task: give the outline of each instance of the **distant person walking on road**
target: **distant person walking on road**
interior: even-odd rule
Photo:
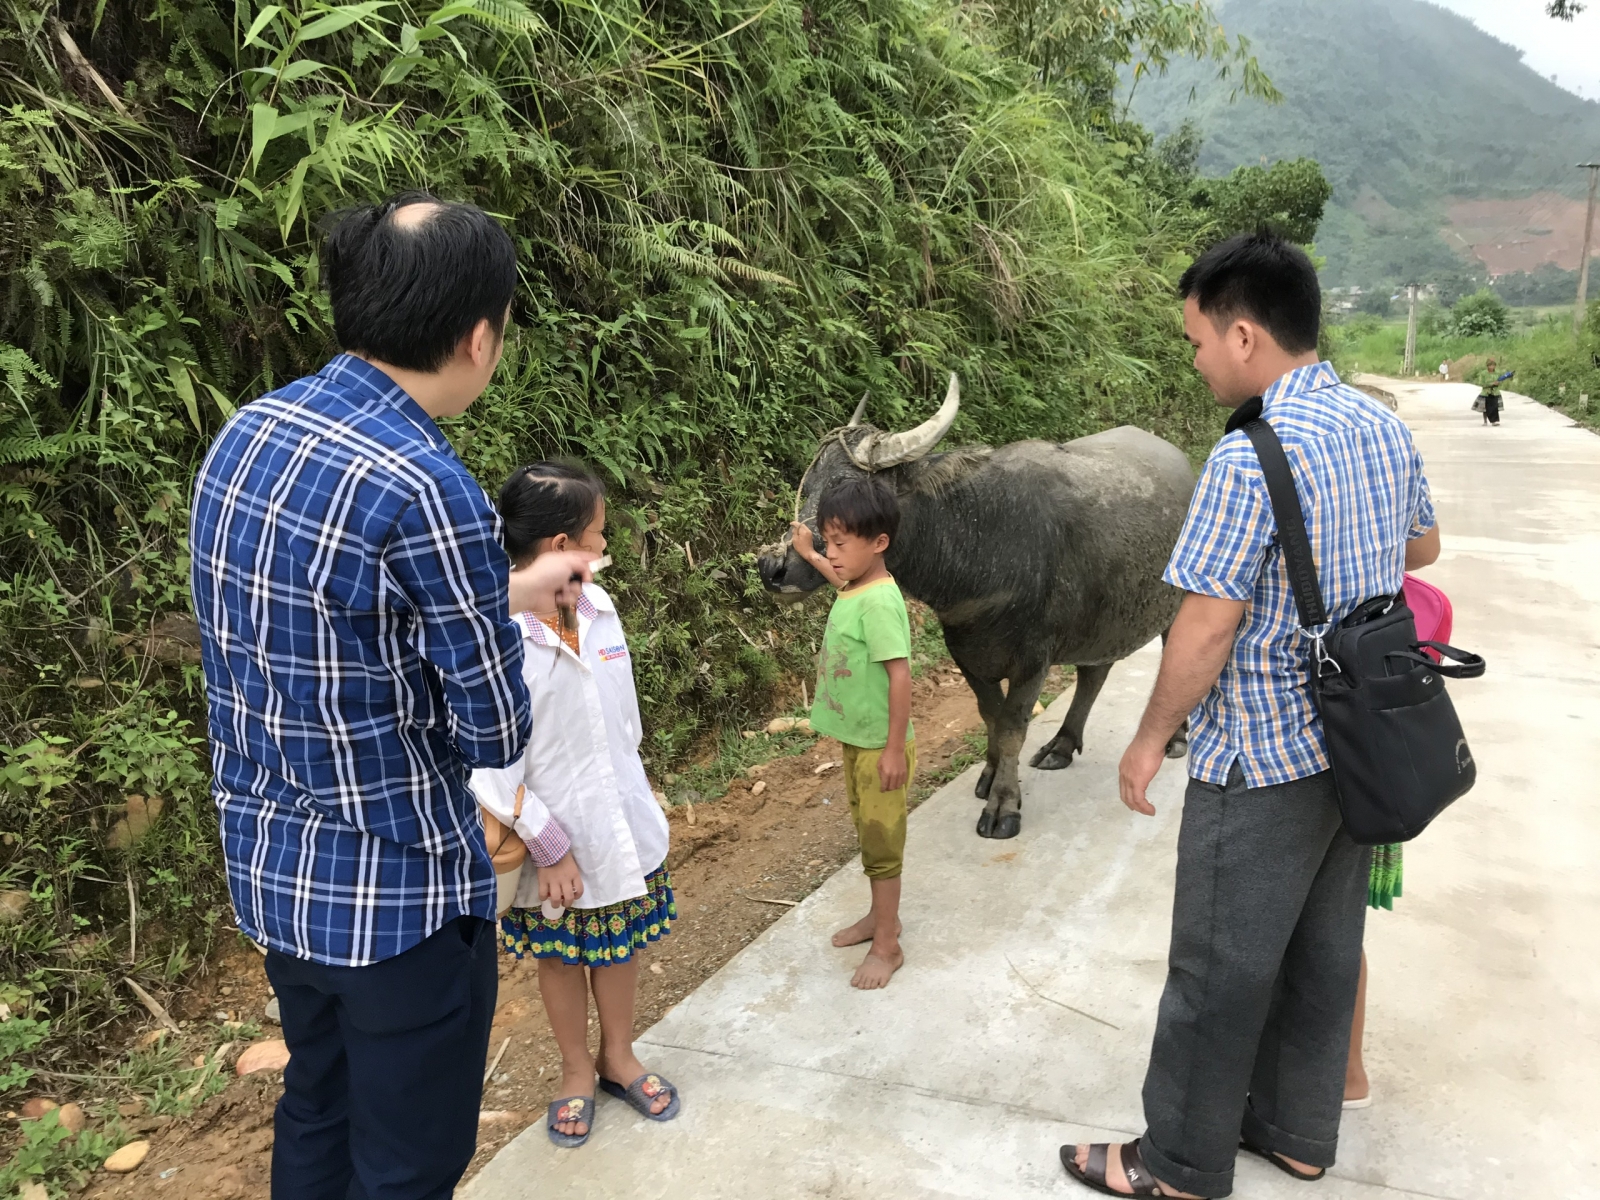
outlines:
[[[1485,366],[1474,373],[1472,382],[1480,386],[1480,394],[1478,400],[1481,404],[1484,425],[1499,426],[1502,400],[1500,386],[1501,378],[1495,359],[1489,358]]]
[[[840,948],[871,942],[850,983],[867,991],[885,987],[903,963],[899,909],[908,812],[907,791],[915,772],[915,749],[911,724],[910,625],[903,596],[883,560],[899,529],[900,511],[893,488],[877,476],[863,476],[837,484],[821,497],[816,518],[827,551],[818,554],[810,529],[798,520],[791,528],[795,550],[839,592],[831,610],[821,649],[811,720],[814,732],[839,739],[843,747],[843,775],[872,899],[869,914],[833,935],[832,944]]]
[[[1169,967],[1143,1092],[1147,1131],[1134,1143],[1063,1146],[1061,1159],[1071,1175],[1111,1195],[1229,1196],[1240,1144],[1298,1179],[1320,1179],[1335,1158],[1370,873],[1370,853],[1344,832],[1321,725],[1310,694],[1308,641],[1302,634],[1260,463],[1241,425],[1259,414],[1281,439],[1293,472],[1332,622],[1372,596],[1399,591],[1405,567],[1425,565],[1437,555],[1438,535],[1422,463],[1404,423],[1385,406],[1347,385],[1316,354],[1321,302],[1315,268],[1301,249],[1269,234],[1232,237],[1203,254],[1181,278],[1186,336],[1195,348],[1195,365],[1221,405],[1236,409],[1203,471],[1165,578],[1186,593],[1166,645],[1155,689],[1119,769],[1122,801],[1137,813],[1154,814],[1146,792],[1181,721],[1190,718],[1189,780],[1179,836]]]
[[[651,1120],[671,1120],[681,1109],[675,1086],[642,1066],[634,1051],[634,1020],[641,951],[668,934],[677,911],[666,863],[669,827],[653,795],[639,752],[642,730],[629,647],[614,604],[603,588],[589,583],[574,608],[562,615],[554,594],[535,595],[531,609],[518,614],[523,640],[523,675],[533,701],[534,731],[524,756],[507,768],[476,770],[470,783],[485,809],[524,841],[537,869],[524,870],[510,909],[501,919],[501,941],[514,956],[536,958],[541,996],[562,1058],[562,1077],[547,1113],[547,1136],[557,1147],[576,1148],[593,1132],[595,1083]],[[605,489],[597,476],[576,463],[540,462],[517,470],[501,489],[500,504],[506,549],[519,567],[571,549],[599,559],[607,546]],[[590,992],[601,1024],[598,1063],[588,1046]]]
[[[1450,373],[1450,366],[1448,361],[1442,361],[1439,367],[1439,372],[1442,382],[1448,382]]]
[[[347,214],[329,236],[322,261],[341,353],[320,370],[242,407],[219,432],[197,477],[191,525],[192,597],[200,628],[217,807],[230,890],[240,929],[264,947],[290,1057],[276,1114],[271,1183],[274,1200],[445,1200],[474,1154],[486,1048],[496,999],[495,878],[468,782],[468,768],[512,762],[529,736],[530,715],[513,600],[553,586],[572,604],[589,557],[560,554],[511,580],[494,509],[434,422],[463,412],[486,387],[499,361],[517,273],[512,240],[485,212],[412,192]]]

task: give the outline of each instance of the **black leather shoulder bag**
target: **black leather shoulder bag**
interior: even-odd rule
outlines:
[[[1413,615],[1400,594],[1367,600],[1325,634],[1316,632],[1329,622],[1301,507],[1289,463],[1277,435],[1261,417],[1258,400],[1228,424],[1247,433],[1261,463],[1300,620],[1312,642],[1311,689],[1323,726],[1345,829],[1358,844],[1375,845],[1403,842],[1418,836],[1436,816],[1473,786],[1477,770],[1456,712],[1445,689],[1444,678],[1477,678],[1485,672],[1484,659],[1442,643],[1418,640]],[[1437,662],[1423,653],[1425,646],[1446,660]]]

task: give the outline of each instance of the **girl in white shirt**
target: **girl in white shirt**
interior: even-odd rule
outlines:
[[[609,595],[591,583],[565,622],[550,594],[516,617],[523,625],[524,675],[532,700],[533,732],[521,760],[507,768],[474,770],[471,781],[478,802],[523,839],[538,870],[524,869],[512,908],[501,920],[502,942],[513,955],[537,958],[541,993],[563,1061],[563,1080],[547,1117],[548,1136],[559,1147],[581,1146],[593,1128],[595,1083],[652,1120],[670,1120],[681,1107],[675,1086],[643,1067],[633,1051],[633,1028],[640,950],[667,934],[677,913],[666,864],[669,827],[651,792],[638,752],[642,731],[626,637]],[[505,547],[517,567],[551,551],[605,552],[605,495],[601,480],[576,463],[540,462],[513,473],[499,495]],[[588,995],[592,989],[602,1031],[598,1062],[587,1047]]]

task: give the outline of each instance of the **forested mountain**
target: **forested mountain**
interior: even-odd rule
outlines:
[[[1177,62],[1165,77],[1144,77],[1133,90],[1132,113],[1158,133],[1169,133],[1191,119],[1204,137],[1199,166],[1207,172],[1304,155],[1316,158],[1336,190],[1316,246],[1328,259],[1326,282],[1337,285],[1441,277],[1453,272],[1531,269],[1543,260],[1573,267],[1578,251],[1567,231],[1578,209],[1560,198],[1580,196],[1584,179],[1572,166],[1600,153],[1600,105],[1567,92],[1523,63],[1519,51],[1486,34],[1465,19],[1424,0],[1226,0],[1219,13],[1229,32],[1244,35],[1285,100],[1277,106],[1242,98],[1230,103],[1233,85],[1199,63]],[[1553,192],[1530,206],[1455,214],[1456,233],[1443,233],[1452,222],[1452,206],[1469,199],[1506,200]],[[1495,261],[1509,243],[1523,248],[1521,259]],[[1475,247],[1489,262],[1473,262]]]

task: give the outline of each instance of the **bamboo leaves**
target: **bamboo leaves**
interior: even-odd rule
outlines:
[[[251,106],[251,148],[249,165],[252,172],[258,167],[261,156],[271,139],[277,135],[279,113],[273,105],[265,103],[258,103]]]
[[[174,390],[184,404],[191,421],[199,434],[204,432],[192,379],[187,366],[170,357],[165,361]]]
[[[253,21],[247,31],[242,43],[244,47],[260,44],[266,44],[258,41],[260,35],[279,15],[283,10],[281,6],[273,4],[263,8]]]
[[[297,30],[296,41],[301,44],[319,39],[341,31],[359,22],[365,22],[383,9],[395,6],[395,0],[365,0],[358,4],[342,6],[312,5],[308,11],[323,14]]]

